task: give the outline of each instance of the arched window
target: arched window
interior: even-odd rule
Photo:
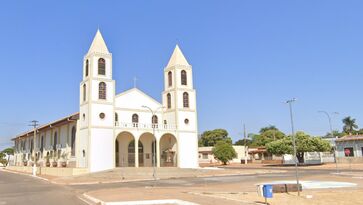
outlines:
[[[184,92],[183,95],[183,106],[184,108],[188,108],[189,106],[189,94],[186,92]]]
[[[119,114],[115,113],[115,122],[118,122],[118,115]]]
[[[53,150],[56,150],[57,146],[57,132],[55,132],[53,138]]]
[[[72,127],[71,136],[71,156],[75,156],[75,147],[76,131],[76,127],[74,126]]]
[[[89,73],[89,62],[87,58],[85,68],[85,76],[87,77]]]
[[[183,85],[187,85],[187,74],[185,70],[182,70],[181,73],[181,84]]]
[[[155,115],[153,115],[152,118],[152,124],[158,124],[158,117]]]
[[[106,67],[105,59],[101,58],[98,60],[98,74],[101,75],[105,75],[105,65]]]
[[[83,87],[83,101],[86,101],[86,93],[87,89],[86,88],[86,84],[84,84]]]
[[[132,117],[132,122],[134,127],[138,127],[139,120],[139,116],[137,114],[133,114]]]
[[[153,115],[152,118],[152,126],[153,128],[157,128],[158,126],[158,117],[155,115]]]
[[[41,142],[40,147],[40,151],[43,152],[44,146],[44,136],[41,136]]]
[[[30,153],[34,152],[33,151],[33,139],[31,139],[30,142]]]
[[[106,83],[102,82],[100,82],[99,85],[99,99],[106,99]]]
[[[171,95],[169,92],[167,95],[167,106],[170,110],[171,106]]]
[[[115,112],[115,126],[119,125],[118,124],[118,119],[119,121],[118,117],[118,113]]]
[[[168,86],[171,87],[172,85],[172,73],[170,70],[168,73]]]

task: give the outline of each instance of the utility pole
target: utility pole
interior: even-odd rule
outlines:
[[[247,155],[248,155],[247,140],[246,129],[245,124],[243,124],[244,132],[244,138],[245,144],[244,148],[245,152],[245,161],[244,159],[245,163],[246,165],[247,163],[247,159],[248,161]]]
[[[31,123],[33,123],[28,126],[32,126],[34,128],[33,145],[33,151],[32,149],[33,153],[32,152],[33,159],[34,159],[32,172],[33,176],[36,176],[36,160],[37,162],[36,157],[35,149],[36,147],[36,137],[37,129],[36,129],[38,125],[39,125],[37,120],[32,120]]]
[[[300,196],[300,187],[299,180],[298,165],[297,152],[296,147],[296,143],[294,127],[293,118],[292,103],[296,101],[296,99],[294,98],[290,100],[287,100],[286,103],[289,104],[290,114],[291,123],[292,135],[293,148],[294,154],[295,168],[295,172],[297,184],[298,196]]]

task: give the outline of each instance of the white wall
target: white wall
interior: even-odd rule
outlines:
[[[146,110],[141,106],[145,105],[149,107],[153,110],[157,109],[157,108],[161,107],[161,104],[144,93],[138,89],[134,88],[134,89],[129,90],[116,96],[115,101],[115,108],[132,109],[137,109]]]
[[[178,151],[179,156],[178,161],[180,169],[181,168],[196,168],[199,166],[198,163],[198,151],[197,153],[198,147],[198,142],[197,133],[179,133],[179,137],[178,142],[179,146]]]
[[[94,126],[100,127],[101,126],[107,126],[105,127],[113,126],[114,118],[114,113],[113,106],[101,104],[92,104],[91,119],[91,125]],[[105,114],[105,118],[103,119],[100,118],[100,113],[104,113]]]
[[[115,92],[114,87],[114,82],[113,80],[105,79],[96,79],[98,80],[93,80],[91,84],[92,87],[91,92],[91,97],[92,101],[98,101],[103,102],[101,103],[107,102],[112,104],[113,102]],[[104,82],[106,85],[106,91],[107,89],[106,95],[106,99],[99,99],[99,84],[100,82]]]
[[[89,153],[88,147],[89,141],[88,133],[88,129],[81,129],[77,132],[76,141],[76,155],[77,167],[79,167],[83,168],[87,167],[87,157]],[[85,151],[86,155],[84,158],[83,154],[83,150]]]
[[[111,79],[112,77],[112,60],[110,55],[103,55],[97,54],[98,56],[91,55],[89,58],[91,63],[90,68],[90,69],[92,73],[90,75],[94,78],[106,78]],[[104,58],[106,62],[106,76],[98,75],[98,59],[100,58]]]
[[[97,129],[93,128],[92,130],[91,128],[90,144],[89,163],[90,167],[89,168],[90,172],[95,172],[104,170],[111,169],[114,167],[114,154],[115,156],[114,148],[114,144],[113,129]]]

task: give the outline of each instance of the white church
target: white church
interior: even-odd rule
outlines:
[[[90,172],[94,172],[111,169],[118,167],[167,167],[194,168],[198,167],[198,141],[196,99],[196,92],[193,87],[193,81],[192,68],[177,45],[174,50],[164,70],[164,89],[161,103],[136,88],[131,89],[119,94],[115,94],[115,82],[112,75],[112,57],[101,34],[98,30],[90,47],[83,60],[83,79],[80,84],[79,112],[53,122],[38,127],[35,139],[32,131],[21,134],[12,139],[15,144],[15,166],[31,166],[35,163],[41,167],[53,167],[82,168]]]

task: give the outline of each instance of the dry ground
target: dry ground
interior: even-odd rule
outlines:
[[[171,184],[169,187],[153,187],[149,186],[132,188],[128,187],[107,189],[93,191],[86,193],[105,202],[118,201],[131,201],[146,200],[169,199],[178,199],[206,205],[219,204],[237,205],[246,204],[260,204],[264,202],[264,198],[257,195],[256,188],[257,183],[272,181],[269,179],[257,177],[254,181],[241,181],[215,183],[197,184],[192,184],[189,186],[176,186]],[[274,198],[267,201],[271,204],[287,204],[306,205],[315,204],[319,205],[342,204],[342,205],[363,204],[363,179],[351,176],[346,176],[330,174],[330,171],[326,171],[327,174],[313,175],[303,175],[300,180],[311,181],[331,181],[356,183],[358,186],[351,188],[327,189],[319,189],[303,190],[299,198],[296,193],[274,194]],[[320,167],[322,170],[335,168],[335,165],[325,165]],[[355,165],[351,168],[356,171],[362,169],[363,165]],[[312,167],[304,167],[305,170],[317,170],[318,166]],[[279,180],[283,179],[290,180],[294,178],[288,177],[278,177],[274,180]],[[354,172],[363,175],[363,172]],[[253,168],[252,165],[248,168]],[[290,169],[290,174],[293,172]],[[262,168],[260,166],[256,169]]]

